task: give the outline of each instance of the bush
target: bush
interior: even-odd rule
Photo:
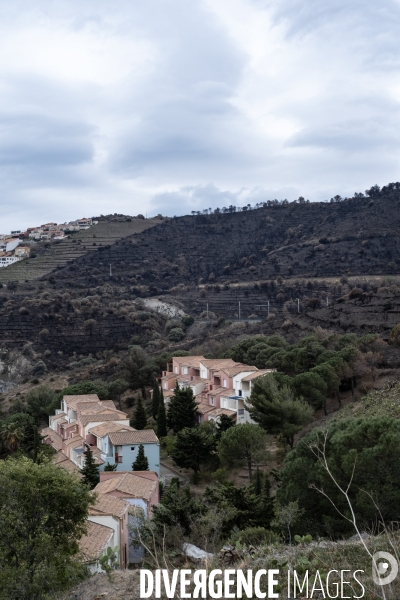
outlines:
[[[170,341],[177,342],[181,341],[185,336],[185,334],[183,330],[179,327],[175,327],[170,330],[170,331],[168,335],[168,338]]]
[[[233,534],[228,541],[228,543],[234,546],[257,546],[278,543],[280,540],[279,535],[263,527],[250,527],[243,530],[238,531]]]
[[[182,324],[186,327],[187,327],[191,326],[194,322],[194,318],[190,315],[187,315],[182,318]]]

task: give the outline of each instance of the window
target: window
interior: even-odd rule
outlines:
[[[242,394],[242,390],[239,389],[238,392],[238,394],[241,398]]]
[[[131,447],[131,450],[132,452],[135,451],[135,447]]]
[[[227,387],[227,380],[225,379],[223,379],[223,387]]]
[[[167,382],[164,382],[164,389],[167,389]]]
[[[214,397],[210,397],[210,405],[214,406]]]

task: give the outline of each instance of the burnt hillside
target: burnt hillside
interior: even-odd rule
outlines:
[[[394,324],[399,321],[400,301],[398,287],[378,291],[388,285],[387,277],[391,275],[394,284],[400,272],[400,183],[380,190],[370,190],[370,196],[329,203],[271,203],[253,210],[186,216],[162,221],[145,230],[107,244],[86,249],[86,254],[34,281],[14,283],[0,290],[0,340],[3,347],[13,347],[32,342],[39,351],[55,357],[59,351],[65,354],[96,352],[130,343],[151,344],[165,336],[165,319],[144,309],[134,300],[151,296],[163,296],[167,301],[176,302],[195,317],[204,318],[207,307],[214,319],[266,319],[270,310],[267,329],[298,332],[319,326],[339,331],[367,332],[377,330],[386,338]]]
[[[384,189],[372,197],[358,197],[339,202],[330,203],[278,204],[244,212],[178,217],[138,234],[134,239],[125,238],[111,247],[86,255],[58,272],[57,279],[60,285],[81,284],[99,285],[108,280],[107,268],[110,263],[113,267],[113,283],[147,286],[140,292],[145,295],[156,295],[181,283],[190,284],[264,280],[278,277],[326,277],[364,275],[380,275],[400,272],[400,189]]]

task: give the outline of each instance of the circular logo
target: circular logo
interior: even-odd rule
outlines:
[[[398,563],[395,557],[387,552],[381,551],[374,554],[372,558],[372,575],[374,583],[381,586],[391,583],[397,577],[398,571]]]

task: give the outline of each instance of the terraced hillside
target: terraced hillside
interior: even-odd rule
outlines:
[[[114,222],[102,221],[88,229],[76,233],[64,240],[45,245],[44,243],[38,244],[37,257],[27,259],[5,268],[0,269],[0,283],[6,283],[12,281],[29,281],[39,279],[55,270],[59,269],[81,257],[100,248],[106,248],[112,246],[115,242],[143,231],[160,223],[160,219],[142,219],[133,218],[122,221]]]
[[[358,197],[336,203],[272,205],[245,212],[178,217],[139,234],[133,245],[129,239],[102,251],[101,256],[92,254],[78,260],[58,273],[59,284],[90,282],[93,286],[104,282],[106,276],[104,266],[112,262],[115,285],[122,282],[137,286],[144,295],[159,294],[179,285],[222,284],[240,281],[254,282],[267,279],[305,277],[310,278],[400,274],[400,189],[384,190],[372,198]]]

